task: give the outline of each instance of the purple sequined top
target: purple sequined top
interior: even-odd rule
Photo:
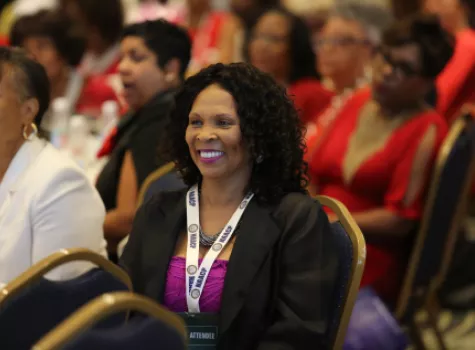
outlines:
[[[183,257],[175,257],[171,259],[168,270],[164,298],[164,305],[170,310],[174,312],[188,312],[186,300],[186,271],[186,259]],[[220,309],[222,294],[228,261],[224,260],[215,260],[210,271],[199,302],[200,312],[218,313]],[[199,262],[201,265],[202,258]]]

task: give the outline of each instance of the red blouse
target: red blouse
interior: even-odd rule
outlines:
[[[414,160],[424,135],[432,124],[436,127],[436,148],[440,145],[447,131],[446,123],[440,115],[432,111],[424,112],[394,127],[382,144],[364,157],[354,169],[350,178],[344,176],[344,162],[354,161],[354,157],[346,157],[350,149],[352,137],[362,119],[361,109],[371,100],[371,91],[367,89],[357,93],[347,102],[333,122],[325,131],[320,134],[321,140],[310,161],[310,172],[313,180],[317,185],[319,194],[332,197],[344,203],[352,214],[383,208],[393,212],[402,217],[417,220],[422,216],[424,187],[423,185],[410,202],[406,203]],[[367,254],[366,267],[361,286],[372,285],[382,297],[390,300],[396,296],[405,266],[405,255],[396,247],[389,245],[380,246],[367,243]],[[367,137],[373,138],[371,126],[366,132]],[[435,160],[435,148],[430,163]]]
[[[189,69],[192,73],[210,64],[215,63],[219,60],[219,42],[223,27],[225,23],[229,18],[229,14],[225,12],[216,11],[210,13],[205,19],[199,28],[189,28],[188,32],[192,41],[192,55]]]
[[[86,52],[77,70],[83,80],[80,94],[76,103],[76,112],[98,118],[100,114],[102,105],[105,101],[113,100],[117,102],[119,106],[121,114],[126,112],[128,107],[123,97],[122,92],[123,87],[118,72],[119,62],[119,47],[117,43],[100,56],[96,56],[91,53]]]
[[[76,109],[78,113],[96,117],[100,116],[102,104],[107,101],[112,100],[117,101],[120,107],[121,113],[127,110],[125,103],[122,99],[120,93],[120,89],[114,86],[114,79],[119,80],[117,72],[118,64],[118,60],[105,71],[101,74],[92,74],[84,77],[83,87],[77,103]]]
[[[437,102],[437,111],[451,124],[458,115],[463,105],[470,102],[475,104],[475,30],[467,29],[457,34],[454,55],[436,81],[438,95]]]
[[[297,81],[290,85],[287,90],[289,95],[293,100],[296,107],[300,114],[303,123],[305,124],[314,119],[316,115],[320,115],[329,105],[334,94],[333,92],[325,89],[317,79],[306,78]]]

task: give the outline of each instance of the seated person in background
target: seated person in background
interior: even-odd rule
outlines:
[[[60,0],[60,11],[71,20],[80,32],[84,33],[86,41],[86,51],[78,67],[78,73],[83,80],[81,92],[76,105],[76,112],[93,117],[99,117],[103,103],[109,100],[117,101],[123,113],[127,110],[126,102],[121,98],[122,88],[118,74],[119,54],[119,42],[123,26],[123,12],[121,0]]]
[[[0,129],[2,133],[0,140],[0,284],[7,283],[38,261],[59,250],[76,247],[88,248],[99,253],[105,253],[102,227],[105,213],[101,199],[82,171],[69,159],[61,154],[49,143],[36,137],[41,119],[49,104],[49,82],[44,68],[17,49],[0,48],[0,67],[1,71],[0,90]],[[85,265],[69,264],[52,272],[50,277],[57,279],[68,279],[85,271]]]
[[[446,118],[449,125],[460,115],[462,106],[467,103],[475,103],[475,0],[455,0],[451,1],[431,0],[426,0],[426,11],[437,14],[440,19],[442,24],[447,31],[456,38],[454,55],[451,60],[443,71],[438,77],[437,82],[437,109],[440,114]]]
[[[333,241],[327,217],[319,204],[309,197],[306,188],[306,165],[303,160],[303,131],[297,112],[283,88],[277,85],[271,77],[244,63],[212,65],[186,81],[183,92],[177,96],[177,107],[171,118],[168,135],[170,158],[174,160],[190,190],[161,193],[144,204],[139,211],[121,262],[131,276],[135,291],[153,298],[175,312],[212,313],[219,330],[217,349],[284,349],[307,350],[310,343],[319,349],[327,349],[329,340],[324,338],[329,325],[330,304],[337,277],[337,249]],[[205,274],[205,278],[193,278]]]
[[[336,198],[346,205],[363,232],[367,243],[367,257],[362,285],[372,285],[385,300],[390,301],[397,295],[402,275],[405,270],[406,244],[421,217],[426,186],[437,151],[447,131],[446,123],[440,115],[425,105],[424,98],[432,87],[437,76],[451,57],[452,46],[435,17],[416,16],[397,23],[385,32],[380,53],[375,57],[372,90],[365,89],[358,92],[350,99],[333,122],[325,128],[310,164],[311,179],[316,187],[316,193]]]
[[[11,45],[16,46],[23,47],[31,57],[43,65],[47,73],[51,85],[50,97],[52,101],[59,97],[66,97],[74,110],[82,88],[82,81],[74,69],[79,63],[82,57],[85,47],[85,42],[83,37],[76,33],[71,22],[58,12],[41,11],[36,14],[22,17],[16,21],[10,34]],[[50,131],[51,121],[47,113],[44,117],[40,128]]]
[[[119,72],[124,88],[124,96],[133,112],[122,118],[118,126],[107,139],[98,156],[110,155],[110,158],[98,178],[96,186],[105,204],[107,212],[104,229],[111,258],[116,254],[116,246],[130,231],[135,214],[139,189],[148,175],[166,163],[156,154],[159,141],[165,136],[164,122],[174,103],[175,91],[181,86],[190,58],[191,47],[190,40],[185,30],[163,20],[159,20],[131,25],[125,29],[121,40]]]
[[[334,6],[330,11],[329,17],[318,36],[314,39],[315,51],[318,56],[317,69],[322,76],[324,86],[335,93],[330,106],[322,114],[314,115],[307,126],[307,141],[308,153],[312,153],[313,146],[318,138],[320,124],[328,124],[339,112],[346,102],[352,95],[354,91],[370,83],[371,75],[371,65],[375,51],[380,43],[382,31],[388,27],[392,21],[391,9],[378,4],[353,1],[349,1]]]
[[[298,17],[283,8],[278,7],[266,11],[258,20],[252,31],[251,37],[246,49],[250,63],[262,71],[270,74],[278,83],[287,88],[288,94],[293,98],[294,102],[304,124],[327,108],[332,98],[333,94],[322,87],[319,81],[316,69],[316,58],[312,48],[310,34],[306,24]]]
[[[322,76],[322,80],[325,86],[339,95],[349,90],[353,90],[369,83],[371,78],[371,63],[376,49],[380,43],[382,32],[392,24],[392,14],[390,8],[373,2],[366,3],[354,1],[349,1],[334,6],[330,11],[328,20],[315,40],[315,48],[318,55],[318,71]]]
[[[210,64],[219,62],[228,63],[235,61],[241,49],[238,45],[237,39],[242,36],[242,26],[238,18],[230,13],[212,10],[213,5],[211,0],[186,0],[186,9],[183,19],[178,22],[187,28],[192,41],[192,57],[188,73],[193,74]]]

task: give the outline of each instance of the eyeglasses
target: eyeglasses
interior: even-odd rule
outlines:
[[[314,41],[314,50],[320,50],[326,46],[335,47],[333,48],[345,47],[353,45],[371,45],[370,41],[366,39],[360,39],[352,37],[321,37]]]
[[[392,73],[400,77],[402,76],[407,77],[412,77],[416,76],[421,75],[421,72],[417,69],[413,67],[410,63],[401,61],[398,62],[393,59],[387,50],[379,49],[378,53],[383,62],[391,67]]]

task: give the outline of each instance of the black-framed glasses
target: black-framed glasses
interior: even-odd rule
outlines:
[[[379,48],[376,53],[383,59],[384,63],[390,66],[393,73],[399,76],[412,77],[422,75],[419,69],[413,67],[410,63],[402,61],[397,61],[393,59],[387,50]]]

